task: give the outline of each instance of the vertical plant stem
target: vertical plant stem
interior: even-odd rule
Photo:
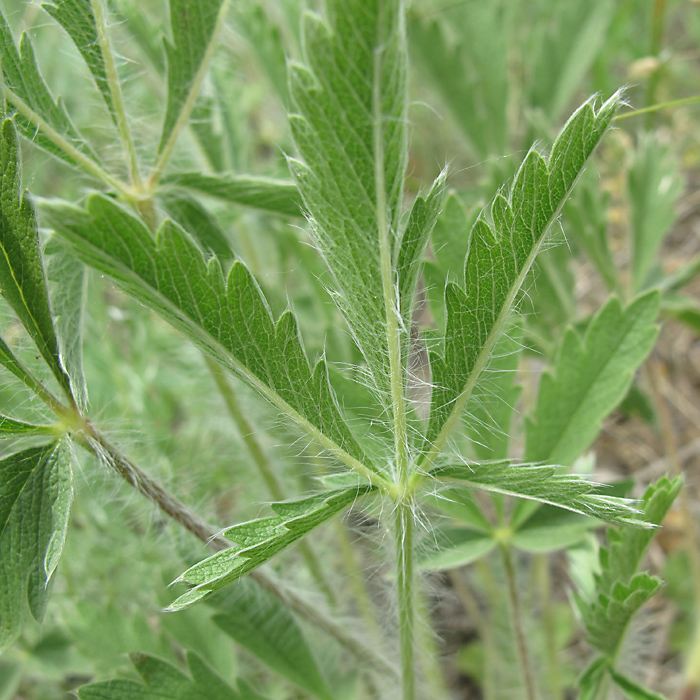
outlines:
[[[692,700],[696,695],[700,686],[700,543],[693,517],[691,500],[685,484],[679,495],[679,500],[685,546],[690,564],[695,610],[695,624],[693,638],[686,659],[684,672],[685,684],[681,694],[682,700]],[[675,476],[683,476],[683,471],[677,445],[676,432],[664,390],[665,381],[663,368],[659,360],[653,358],[648,365],[648,373],[660,419],[665,450]]]
[[[132,184],[137,191],[142,191],[143,187],[135,145],[130,131],[114,54],[111,46],[102,0],[90,0],[91,5],[96,24],[97,34],[105,65],[105,71],[116,114],[116,119],[119,132],[128,160],[129,172]]]
[[[206,356],[205,361],[226,404],[228,410],[249,452],[273,499],[277,501],[283,501],[288,498],[283,486],[273,469],[269,459],[255,435],[253,427],[248,420],[228,379],[219,365]],[[313,578],[326,597],[329,603],[334,605],[338,602],[335,593],[315,553],[306,541],[299,541],[298,547]]]
[[[511,550],[508,544],[502,543],[500,547],[503,558],[506,575],[511,616],[511,622],[513,627],[517,651],[527,700],[536,700],[537,696],[535,689],[534,678],[530,662],[523,622],[522,612],[518,592],[516,574]]]
[[[414,637],[415,620],[414,585],[415,574],[414,569],[413,535],[414,519],[411,504],[401,501],[396,504],[396,535],[397,557],[398,607],[402,689],[402,700],[415,700]]]
[[[406,407],[404,375],[401,359],[401,342],[398,316],[399,312],[387,209],[384,165],[383,120],[381,87],[382,67],[382,50],[379,46],[374,53],[373,108],[373,131],[375,190],[377,225],[380,246],[381,266],[388,349],[395,453],[395,468],[394,479],[398,489],[398,496],[396,500],[396,533],[399,631],[403,700],[415,700],[414,635],[415,626],[414,593],[415,580],[413,543],[414,515],[413,511],[414,501],[410,489]]]

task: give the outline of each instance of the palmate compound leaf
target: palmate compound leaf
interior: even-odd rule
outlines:
[[[79,150],[96,157],[74,126],[61,100],[54,100],[39,70],[30,39],[26,33],[21,36],[19,51],[16,46],[10,28],[4,15],[0,9],[0,63],[5,84],[31,111]],[[74,161],[41,132],[21,110],[15,116],[18,128],[24,136],[43,149],[73,165]],[[5,96],[12,105],[12,96],[6,91]]]
[[[223,536],[232,542],[233,546],[214,555],[193,566],[182,574],[177,580],[193,585],[191,589],[173,602],[168,609],[174,611],[184,609],[210,596],[264,563],[313,529],[331,518],[374,489],[370,486],[354,486],[347,488],[334,490],[295,501],[273,503],[271,507],[277,515],[243,523],[224,530]]]
[[[614,496],[605,496],[595,491],[600,485],[569,473],[562,467],[547,465],[513,465],[510,460],[476,463],[470,463],[451,461],[446,458],[431,471],[429,476],[452,487],[476,489],[513,496],[556,506],[584,515],[591,516],[610,523],[632,525],[644,528],[654,527],[639,517],[640,512],[633,507],[634,501]]]
[[[288,310],[275,322],[260,289],[243,263],[236,262],[225,279],[217,258],[206,260],[197,244],[176,224],[165,220],[155,239],[142,221],[107,196],[93,195],[88,200],[86,210],[61,202],[42,202],[48,224],[71,245],[75,255],[85,263],[110,276],[133,297],[160,315],[207,353],[246,381],[282,412],[333,454],[371,480],[377,476],[343,419],[328,380],[326,364],[322,359],[311,369],[306,357],[294,315]]]
[[[41,621],[45,611],[52,577],[62,553],[73,495],[70,442],[65,438],[46,445],[25,450],[0,461],[0,652],[9,647],[19,635],[27,608],[34,618]]]
[[[624,308],[616,297],[611,298],[591,321],[583,339],[571,328],[566,332],[553,373],[547,372],[542,376],[534,414],[527,420],[525,459],[529,461],[545,461],[558,464],[569,465],[582,454],[598,433],[603,420],[624,397],[628,390],[635,371],[651,350],[658,332],[655,322],[659,307],[659,292],[649,292]]]
[[[389,397],[389,359],[385,294],[381,260],[382,241],[387,239],[392,261],[400,257],[402,196],[407,159],[407,58],[403,10],[401,0],[329,0],[325,4],[327,21],[312,13],[304,16],[304,45],[307,65],[290,64],[291,129],[301,160],[289,159],[290,168],[295,178],[313,230],[314,240],[335,278],[335,299],[346,319],[357,344],[366,359],[369,376],[380,397]],[[407,291],[412,288],[413,262],[403,266]],[[415,234],[410,230],[403,253],[407,255]],[[432,217],[432,204],[423,203],[428,218]],[[423,245],[422,231],[415,239],[416,248]],[[399,309],[403,317],[410,315],[410,309]],[[437,196],[440,186],[428,198]]]
[[[58,22],[69,35],[85,61],[105,102],[112,117],[116,121],[116,114],[111,91],[109,87],[102,48],[98,35],[97,26],[90,0],[57,0],[53,3],[42,4],[42,8]]]
[[[59,353],[59,347],[51,315],[46,279],[42,263],[35,211],[30,198],[21,192],[21,165],[18,140],[12,120],[6,118],[3,122],[0,146],[0,292],[19,318],[66,395],[71,398],[70,380],[63,366]]]
[[[600,573],[595,575],[595,590],[590,598],[585,598],[582,594],[574,597],[589,639],[589,643],[613,664],[632,617],[637,611],[661,586],[660,580],[645,573],[637,573],[641,560],[654,535],[654,529],[625,528],[620,530],[607,529],[608,546],[600,549]],[[654,526],[660,525],[683,484],[680,478],[670,480],[664,477],[657,483],[649,486],[640,503],[646,521]]]
[[[596,109],[595,97],[588,101],[573,114],[557,138],[547,161],[534,150],[529,153],[520,167],[507,196],[499,193],[490,205],[490,223],[483,213],[472,228],[465,265],[464,286],[449,282],[445,289],[446,333],[443,347],[431,353],[431,364],[433,389],[431,413],[427,436],[430,447],[427,457],[432,460],[445,444],[477,382],[507,321],[522,284],[540,249],[548,230],[556,219],[588,159],[610,125],[620,102],[620,93],[616,94]]]
[[[170,664],[156,657],[140,653],[130,654],[130,660],[143,680],[143,683],[130,680],[112,680],[90,684],[79,689],[78,696],[81,700],[162,700],[166,699],[171,700],[247,700],[250,696],[236,691],[229,686],[193,652],[187,652],[187,661],[191,677],[183,673]]]
[[[196,3],[189,0],[170,0],[169,6],[172,42],[166,40],[165,45],[167,60],[167,84],[168,90],[166,111],[158,151],[162,152],[191,94],[197,91],[198,83],[202,78],[202,73],[206,68],[213,52],[213,45],[224,22],[229,0],[200,0]]]

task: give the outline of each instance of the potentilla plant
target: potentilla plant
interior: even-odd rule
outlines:
[[[67,532],[76,446],[91,452],[178,522],[218,550],[178,576],[189,588],[167,607],[175,613],[207,600],[217,606],[245,576],[340,642],[353,655],[369,696],[413,699],[447,693],[426,653],[433,641],[422,632],[422,582],[417,555],[419,533],[434,506],[459,503],[488,549],[497,548],[503,556],[524,698],[534,700],[539,694],[521,624],[513,553],[522,527],[542,503],[615,525],[594,591],[582,591],[576,602],[591,643],[599,653],[581,683],[585,697],[594,698],[611,679],[631,697],[656,697],[616,668],[617,655],[631,616],[659,587],[659,581],[636,571],[645,549],[680,485],[665,481],[640,504],[612,495],[566,468],[594,440],[602,420],[616,405],[655,340],[658,294],[651,290],[625,307],[612,299],[591,322],[584,340],[568,331],[553,373],[545,376],[527,432],[526,462],[515,463],[501,450],[460,449],[463,432],[482,446],[480,411],[498,415],[499,382],[516,368],[501,366],[517,333],[517,310],[524,282],[581,173],[615,117],[622,95],[586,101],[569,119],[547,154],[529,150],[512,182],[502,188],[470,228],[451,232],[469,242],[463,265],[445,277],[443,334],[422,334],[414,323],[422,261],[445,200],[445,172],[405,210],[404,183],[408,157],[408,56],[403,3],[398,0],[327,0],[324,16],[306,13],[303,25],[304,62],[289,61],[289,117],[296,154],[287,158],[294,182],[167,170],[178,136],[189,121],[228,8],[227,1],[170,2],[173,43],[166,43],[168,98],[162,133],[149,176],[143,178],[126,113],[101,1],[66,0],[48,8],[80,49],[122,138],[130,181],[114,176],[80,134],[39,74],[26,36],[18,51],[5,23],[2,27],[2,62],[6,86],[1,158],[0,283],[3,295],[38,348],[60,392],[26,368],[6,341],[0,347],[0,361],[55,413],[55,423],[31,424],[4,415],[0,424],[4,436],[35,441],[0,462],[0,648],[8,648],[18,636],[26,609],[40,621]],[[218,534],[119,452],[89,417],[80,351],[84,264],[97,270],[196,344],[222,382],[227,372],[249,385],[334,464],[319,488],[298,500],[284,500],[269,469],[266,477],[276,498],[267,517],[229,526]],[[303,213],[331,277],[331,294],[360,353],[362,365],[348,370],[354,381],[360,376],[385,421],[385,430],[365,434],[352,428],[329,376],[329,357],[310,362],[293,307],[275,318],[257,281],[243,260],[230,261],[225,242],[188,227],[197,217],[171,194],[180,188],[284,214]],[[279,583],[262,565],[297,542],[311,571],[323,566],[303,539],[317,527],[367,503],[392,533],[397,645],[388,661],[373,642],[356,637],[333,617]],[[79,205],[59,200],[41,200],[41,222],[54,231],[48,277],[56,290],[50,301],[32,200],[21,191],[18,131],[104,185]],[[190,677],[152,656],[136,654],[131,658],[146,686],[132,681],[97,683],[79,690],[80,698],[186,697],[259,698],[244,681],[232,690],[195,653],[187,656]],[[309,671],[270,665],[307,693],[321,699],[338,697],[313,664]],[[429,351],[429,383],[420,387],[415,367],[426,345]],[[328,599],[341,597],[330,584]]]

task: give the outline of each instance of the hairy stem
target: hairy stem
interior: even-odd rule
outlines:
[[[102,0],[90,0],[91,5],[96,24],[98,38],[105,65],[105,71],[116,114],[116,119],[119,132],[127,157],[130,177],[133,185],[137,191],[141,191],[143,188],[135,146],[129,127],[117,68],[107,28],[105,15]]]
[[[66,138],[52,127],[39,115],[21,99],[5,86],[3,91],[7,100],[46,137],[66,154],[79,166],[88,173],[106,184],[125,198],[129,200],[133,199],[133,193],[127,185],[111,175],[94,161],[79,150]]]
[[[516,574],[511,551],[509,544],[503,543],[500,547],[503,558],[506,575],[511,616],[519,662],[527,700],[536,700],[537,696],[535,689],[534,678],[529,657],[517,584]]]
[[[172,155],[181,131],[185,128],[188,123],[203,81],[215,51],[219,37],[224,27],[230,0],[224,0],[220,7],[213,33],[184,104],[176,122],[168,138],[148,179],[147,189],[152,192],[159,182],[164,170]]]
[[[402,502],[396,504],[396,521],[395,525],[396,533],[397,562],[398,606],[400,649],[402,689],[402,700],[415,700],[415,672],[414,663],[415,659],[414,640],[415,617],[414,588],[415,579],[414,564],[413,537],[414,516],[412,502]]]

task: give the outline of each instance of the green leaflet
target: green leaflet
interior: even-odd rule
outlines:
[[[81,412],[87,411],[88,403],[87,387],[83,370],[83,339],[85,310],[88,290],[88,270],[67,248],[64,242],[54,237],[48,243],[44,252],[47,258],[46,273],[48,281],[52,314],[58,342],[61,361],[69,376],[71,392]]]
[[[197,90],[202,71],[206,69],[213,48],[209,45],[214,41],[217,35],[217,25],[222,25],[228,4],[227,0],[201,0],[195,3],[188,0],[170,0],[169,5],[172,42],[166,40],[165,47],[167,59],[167,81],[168,93],[166,111],[158,150],[161,154],[174,129],[180,115],[192,92]]]
[[[206,261],[198,247],[180,227],[169,221],[164,222],[155,239],[142,221],[108,197],[93,195],[88,199],[87,210],[58,202],[43,205],[50,225],[70,243],[76,256],[85,263],[112,277],[132,296],[159,314],[215,359],[242,377],[278,408],[340,459],[353,462],[354,467],[367,474],[370,470],[355,462],[363,460],[363,453],[343,419],[328,380],[326,365],[321,359],[312,370],[306,357],[294,315],[288,310],[275,322],[256,282],[243,263],[236,262],[225,279],[216,257]]]
[[[667,700],[666,697],[647,688],[637,683],[626,676],[610,667],[609,673],[615,683],[624,693],[630,700]]]
[[[430,191],[426,197],[417,197],[414,202],[398,249],[397,270],[399,307],[402,313],[404,326],[409,329],[412,323],[413,305],[413,299],[419,274],[422,257],[430,235],[436,224],[444,198],[446,171],[443,171],[434,183]]]
[[[592,320],[583,339],[571,328],[565,334],[554,371],[543,374],[533,415],[527,421],[525,457],[526,461],[545,461],[569,466],[589,445],[598,433],[602,421],[625,396],[632,380],[634,372],[647,356],[653,346],[658,330],[654,322],[658,314],[659,293],[650,292],[623,309],[617,297],[611,298]]]
[[[28,435],[56,435],[56,427],[51,425],[42,425],[32,424],[16,420],[0,414],[0,438],[9,437],[18,437]]]
[[[643,528],[651,527],[647,522],[638,518],[639,511],[633,508],[629,499],[603,495],[594,491],[598,484],[568,473],[555,466],[533,465],[529,464],[513,466],[509,460],[479,463],[443,463],[431,471],[430,476],[441,481],[446,481],[453,487],[473,488],[523,498],[548,504],[613,523],[632,525]]]
[[[590,644],[606,657],[613,664],[632,616],[657,591],[661,584],[660,580],[645,573],[636,573],[644,554],[654,535],[654,529],[647,530],[626,528],[621,530],[608,530],[608,546],[600,550],[600,573],[595,575],[595,590],[589,599],[577,594],[575,598]],[[657,525],[661,523],[681,488],[682,482],[680,477],[672,481],[665,477],[648,488],[642,499],[644,517],[650,524]]]
[[[0,337],[0,363],[28,387],[31,391],[40,396],[45,397],[47,393],[40,381],[18,360],[4,340]]]
[[[52,4],[43,4],[42,8],[58,22],[68,34],[81,54],[89,69],[115,123],[116,119],[115,109],[107,78],[104,58],[98,36],[96,23],[90,0],[58,0]]]
[[[129,680],[114,680],[95,683],[82,687],[78,692],[79,700],[161,700],[165,698],[169,700],[246,700],[246,696],[234,691],[193,652],[187,652],[187,661],[191,678],[168,663],[153,656],[137,653],[130,654],[130,660],[143,680],[144,684]]]
[[[419,563],[421,569],[437,571],[457,568],[468,564],[485,556],[497,546],[497,540],[491,535],[486,535],[467,528],[451,527],[437,527],[435,531],[435,540],[428,552],[423,555]]]
[[[401,0],[330,0],[326,3],[328,22],[313,14],[304,15],[304,42],[307,65],[289,64],[291,112],[290,121],[294,141],[303,161],[289,159],[290,168],[296,180],[313,229],[314,240],[334,276],[337,290],[335,297],[366,360],[372,380],[383,397],[389,394],[389,363],[384,292],[380,260],[380,229],[385,221],[396,255],[407,155],[407,61]]]
[[[41,622],[47,604],[51,579],[62,553],[73,495],[70,444],[66,438],[46,445],[25,450],[0,461],[0,652],[8,648],[19,635],[27,607],[34,618]]]
[[[516,322],[502,334],[494,349],[493,357],[481,387],[482,395],[473,395],[467,405],[465,415],[467,430],[476,458],[482,460],[507,459],[511,433],[511,422],[516,403],[521,392],[521,387],[514,385],[520,354],[522,331],[522,323]]]
[[[53,98],[39,71],[29,36],[23,34],[20,43],[19,52],[16,46],[10,29],[2,11],[0,11],[0,61],[6,86],[37,115],[56,131],[70,141],[72,145],[82,151],[89,151],[89,147],[81,138],[66,111],[62,102]],[[74,161],[39,131],[25,115],[17,113],[15,117],[18,127],[23,135],[52,154],[73,165]],[[11,95],[6,92],[6,98],[12,103]]]
[[[531,150],[518,170],[507,197],[499,193],[490,206],[491,225],[483,214],[475,223],[470,235],[469,249],[465,263],[465,287],[450,282],[445,289],[446,333],[442,351],[430,353],[433,385],[432,408],[427,438],[431,445],[429,459],[439,452],[456,423],[483,370],[502,331],[527,273],[532,265],[550,226],[559,215],[563,205],[592,152],[610,125],[619,104],[621,94],[617,93],[597,109],[593,99],[584,104],[569,120],[555,142],[548,160]]]
[[[12,119],[5,119],[2,125],[2,139],[0,149],[0,292],[16,313],[65,393],[72,400],[70,381],[59,356],[59,349],[50,312],[47,285],[42,265],[35,211],[30,198],[21,194],[19,145]]]
[[[171,604],[169,610],[180,610],[208,597],[251,571],[271,558],[316,527],[332,517],[372,490],[372,487],[350,487],[312,496],[298,501],[280,502],[271,504],[276,516],[250,521],[224,530],[223,535],[235,545],[200,562],[183,573],[178,580],[195,586]]]
[[[295,184],[291,181],[255,176],[223,174],[207,175],[196,172],[171,173],[162,179],[163,185],[190,190],[194,192],[225,201],[280,214],[295,216],[301,216],[301,200]]]
[[[214,605],[223,611],[213,616],[213,621],[235,641],[257,657],[271,669],[316,697],[326,699],[332,696],[325,679],[302,631],[288,608],[262,588],[245,579],[228,589],[221,600],[217,598]]]
[[[655,264],[660,245],[677,217],[676,204],[684,188],[684,183],[679,174],[679,166],[673,159],[669,148],[649,136],[642,138],[629,171],[628,182],[632,234],[632,270],[635,290],[643,289],[651,271]]]
[[[168,215],[196,238],[203,250],[207,253],[215,256],[223,262],[232,262],[234,257],[230,243],[215,217],[193,197],[183,192],[166,192],[161,194],[159,199],[163,203]]]

